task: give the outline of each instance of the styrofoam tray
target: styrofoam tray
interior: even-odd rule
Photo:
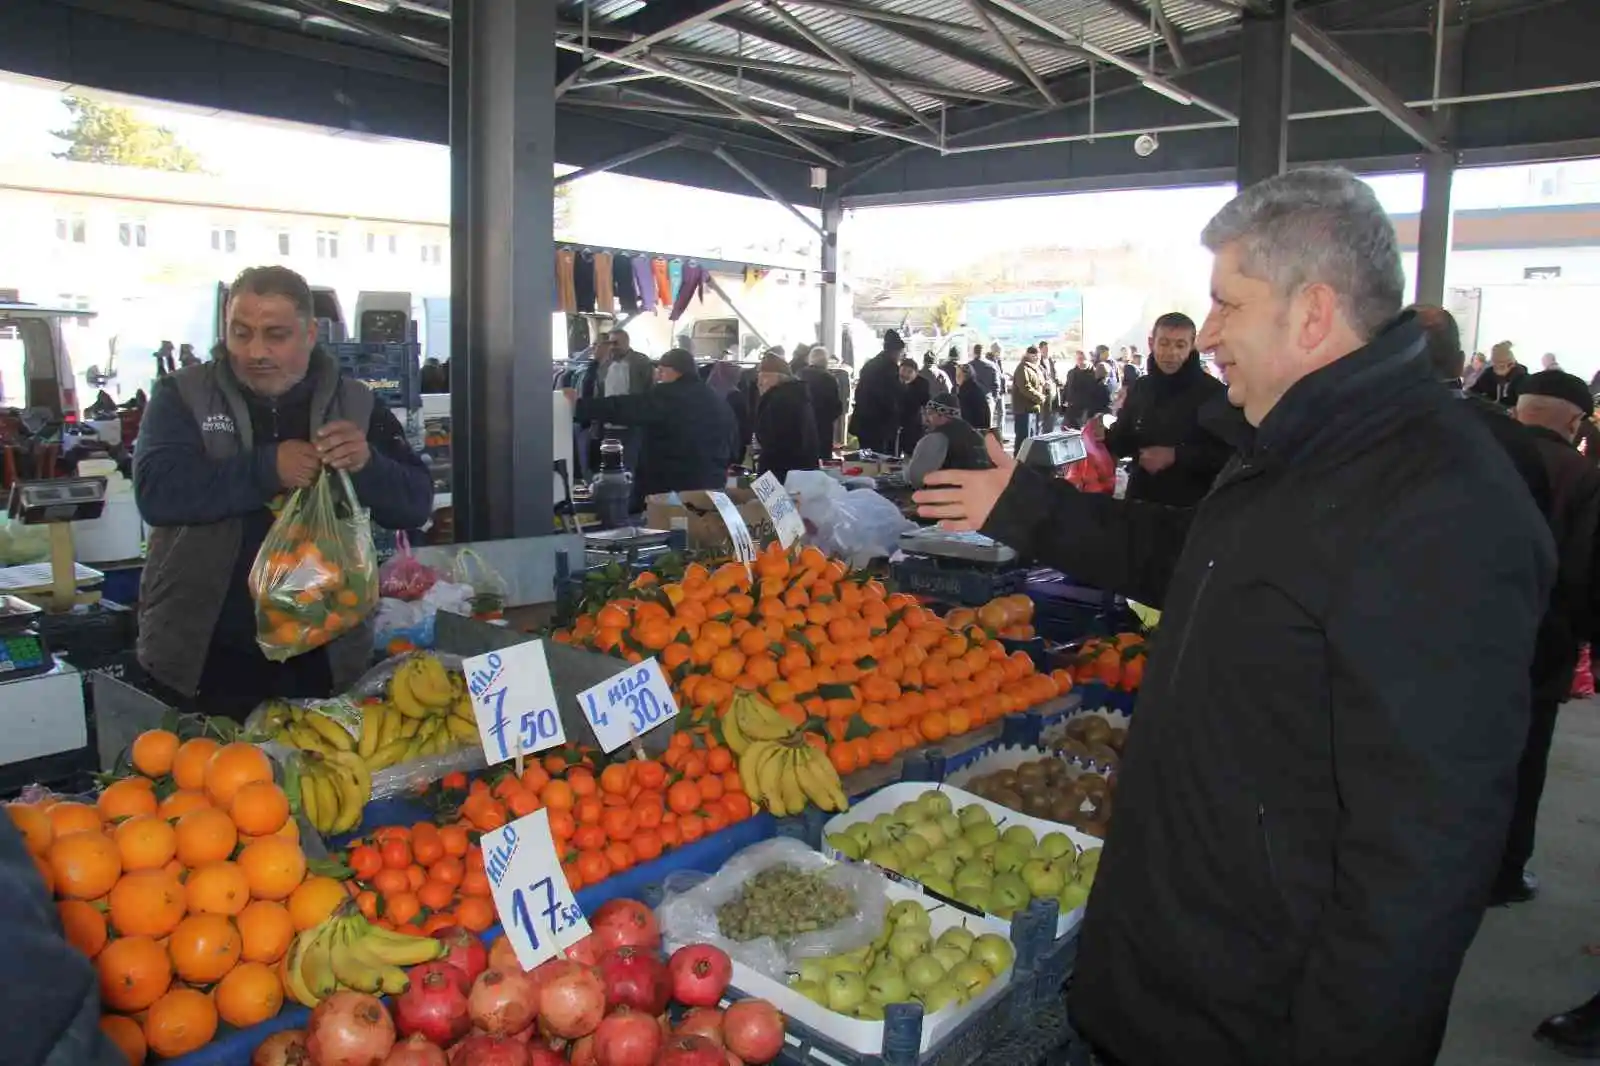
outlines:
[[[858,822],[871,820],[932,789],[948,793],[956,810],[975,803],[990,813],[997,827],[1020,824],[1030,828],[1037,838],[1052,832],[1065,832],[1079,853],[1100,848],[1103,842],[1074,828],[1023,814],[946,783],[903,782],[890,785],[852,804],[849,810],[830,819],[824,826],[823,852],[836,860],[861,862],[879,869],[890,879],[964,913],[978,913],[925,888],[920,882],[863,860],[852,860],[827,843],[826,837]],[[1073,931],[1082,922],[1084,907],[1058,915],[1056,939]],[[1009,938],[1011,922],[987,913],[985,918],[1002,926]]]
[[[856,1019],[821,1006],[785,985],[734,960],[731,984],[738,991],[767,1000],[785,1014],[818,1033],[863,1054],[882,1055],[885,1023]],[[925,899],[934,938],[950,927],[964,926],[976,934],[993,933],[1010,938],[1009,923],[987,916],[979,916],[921,892],[916,887],[890,878],[885,889],[890,900]],[[972,1000],[923,1017],[919,1054],[924,1053],[994,1002],[1010,984],[1013,970],[1009,967]]]

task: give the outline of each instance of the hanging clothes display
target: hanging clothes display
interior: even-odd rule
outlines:
[[[598,251],[594,253],[594,277],[596,297],[596,309],[603,314],[611,314],[617,309],[613,285],[613,257],[610,252]]]
[[[556,269],[557,303],[561,311],[570,314],[577,312],[577,302],[574,284],[574,266],[575,254],[571,249],[559,248],[556,252]]]
[[[769,272],[767,269],[753,266],[746,266],[744,270],[744,281],[746,285],[753,285],[758,283],[766,277]]]
[[[577,312],[593,313],[596,309],[595,257],[590,251],[583,251],[577,255],[574,270],[574,286]]]
[[[681,266],[681,280],[673,304],[670,319],[675,322],[683,313],[693,298],[698,295],[703,299],[703,288],[709,272],[697,265],[674,260],[673,264]]]
[[[652,260],[652,272],[655,282],[657,300],[659,304],[671,307],[674,297],[674,290],[672,286],[669,266],[666,260],[658,257]]]
[[[637,313],[640,309],[640,303],[635,281],[632,256],[616,253],[613,257],[612,272],[613,285],[620,312]]]
[[[675,303],[682,288],[685,263],[680,259],[671,259],[668,263],[668,269],[672,299]]]
[[[653,312],[658,304],[655,280],[650,257],[640,255],[632,258],[631,263],[636,293],[642,310]]]

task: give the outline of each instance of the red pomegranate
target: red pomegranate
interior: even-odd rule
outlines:
[[[655,950],[660,947],[661,939],[658,923],[652,910],[637,900],[618,898],[604,903],[588,921],[602,953],[626,946]]]
[[[508,1036],[529,1026],[536,1016],[538,1000],[531,977],[518,970],[501,970],[491,966],[478,976],[468,998],[468,1009],[472,1024],[491,1036]]]
[[[481,939],[470,931],[458,926],[451,926],[436,931],[433,936],[448,946],[448,951],[439,961],[453,966],[465,975],[465,990],[470,988],[471,984],[489,965],[489,953]]]
[[[726,1047],[746,1062],[752,1064],[765,1064],[776,1058],[784,1044],[784,1017],[770,1002],[760,999],[743,999],[733,1004],[724,1012],[723,1029]]]
[[[550,1034],[568,1039],[574,1039],[593,1033],[605,1014],[605,987],[596,972],[583,967],[571,967],[543,983],[539,989],[537,1014],[543,1029]]]
[[[595,1057],[597,1066],[653,1066],[658,1053],[665,1042],[658,1021],[648,1014],[623,1009],[609,1015],[601,1021],[594,1034]]]
[[[599,970],[605,989],[607,1009],[623,1006],[650,1015],[656,1015],[665,1010],[672,993],[672,982],[666,966],[653,950],[624,946],[605,953],[600,959]]]
[[[394,1000],[394,1013],[397,1032],[402,1037],[418,1034],[437,1045],[446,1046],[465,1035],[471,1027],[464,973],[454,966],[438,961],[414,967],[409,973],[410,982],[407,989]]]
[[[731,961],[723,951],[711,944],[692,944],[674,951],[668,965],[672,981],[672,995],[675,1000],[689,1006],[713,1007],[718,1004],[732,977]]]
[[[668,1041],[657,1060],[658,1066],[726,1066],[727,1060],[723,1049],[704,1037],[695,1035],[679,1035]]]

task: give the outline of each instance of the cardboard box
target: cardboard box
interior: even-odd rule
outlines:
[[[732,539],[722,517],[705,490],[677,492],[679,503],[672,503],[670,494],[651,495],[646,501],[646,523],[649,528],[686,531],[686,546],[690,549],[732,551]],[[724,492],[736,506],[756,544],[763,545],[777,536],[773,523],[764,506],[749,488],[730,488]]]

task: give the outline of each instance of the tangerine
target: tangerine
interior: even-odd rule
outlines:
[[[132,744],[130,754],[132,764],[138,772],[150,778],[162,777],[171,772],[181,741],[175,733],[161,728],[142,732]]]
[[[160,804],[156,813],[162,819],[171,820],[179,818],[192,811],[209,807],[210,803],[203,792],[192,790],[178,790],[167,796]]]
[[[242,938],[231,920],[221,914],[193,914],[181,921],[171,934],[168,946],[177,975],[191,984],[206,984],[217,981],[237,965],[242,954]]]
[[[96,809],[101,820],[107,822],[155,813],[159,805],[151,781],[142,777],[130,777],[113,782],[102,791],[96,802]]]
[[[161,1057],[172,1058],[194,1051],[208,1043],[215,1036],[218,1020],[217,1009],[209,997],[195,989],[179,988],[168,992],[151,1005],[144,1024],[144,1033],[149,1049]]]
[[[181,744],[175,753],[170,774],[180,790],[197,791],[204,789],[207,766],[211,758],[221,747],[218,741],[208,737],[196,737]]]
[[[21,835],[29,852],[37,856],[41,856],[47,854],[54,835],[53,825],[47,813],[37,807],[22,803],[9,803],[7,807],[7,812],[13,824]]]
[[[131,817],[117,826],[112,835],[120,854],[122,869],[126,871],[159,870],[175,857],[177,845],[177,834],[172,825],[156,813]]]
[[[283,1005],[283,986],[276,972],[261,962],[243,962],[227,973],[216,987],[213,994],[217,1011],[222,1020],[237,1028],[246,1028],[276,1017]]]
[[[287,909],[297,931],[306,930],[322,923],[344,902],[348,895],[342,882],[326,876],[307,877],[291,894],[287,902]]]
[[[102,1015],[99,1022],[101,1029],[123,1054],[131,1066],[142,1066],[147,1054],[147,1047],[142,1028],[134,1019],[118,1015]]]
[[[219,748],[208,761],[204,777],[204,789],[214,805],[227,809],[237,791],[250,782],[273,782],[272,762],[261,749],[252,744],[236,742]]]
[[[262,900],[250,902],[236,917],[234,922],[239,930],[242,942],[241,959],[247,962],[274,964],[285,955],[295,933],[295,927],[287,909],[282,903]]]
[[[99,910],[91,904],[80,900],[65,900],[56,904],[66,940],[92,960],[105,946],[109,936],[105,919]]]
[[[118,938],[106,944],[94,960],[98,974],[102,1004],[113,1010],[130,1013],[146,1009],[169,989],[172,978],[172,965],[165,948],[150,937],[134,936]]]
[[[49,808],[47,813],[52,825],[54,836],[58,838],[74,833],[89,831],[100,831],[102,827],[102,820],[96,807],[73,801],[57,802]]]
[[[123,875],[111,890],[109,896],[109,913],[112,926],[122,936],[147,936],[158,939],[170,933],[184,917],[186,906],[185,886],[163,870],[144,870]]]
[[[188,912],[192,915],[214,915],[231,916],[239,914],[249,902],[251,896],[249,879],[239,865],[230,861],[222,861],[207,864],[191,871],[184,885],[186,892]]]
[[[231,856],[238,842],[238,830],[232,819],[223,810],[209,806],[186,813],[176,823],[177,845],[176,857],[184,866],[192,869],[214,862],[225,860]]]
[[[227,809],[241,833],[262,836],[278,832],[288,820],[290,812],[288,800],[282,789],[272,781],[251,781],[237,790]]]
[[[77,832],[57,837],[49,849],[48,857],[55,893],[66,897],[91,900],[106,895],[116,883],[122,872],[120,854],[114,841],[97,830]]]
[[[236,862],[244,874],[251,896],[260,900],[282,900],[287,898],[304,879],[306,871],[306,858],[298,843],[271,835],[245,846]]]

